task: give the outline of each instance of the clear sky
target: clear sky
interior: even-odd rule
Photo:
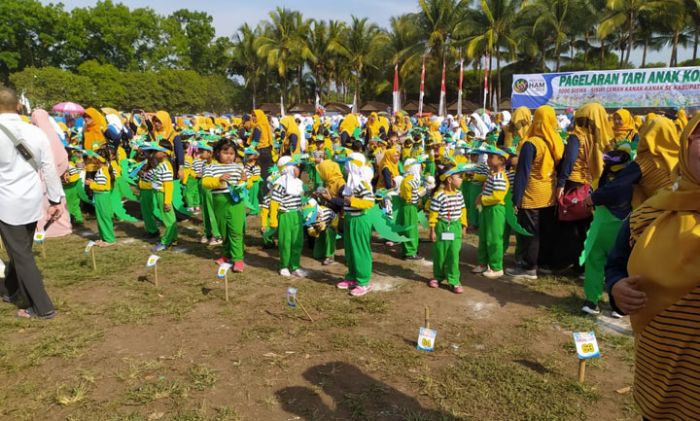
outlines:
[[[253,26],[260,21],[268,18],[268,13],[278,6],[301,11],[306,18],[349,20],[351,15],[365,17],[385,28],[389,28],[389,20],[391,16],[418,11],[418,0],[268,0],[152,0],[148,1],[138,0],[113,0],[117,3],[125,4],[131,8],[150,7],[160,14],[167,15],[182,8],[204,11],[213,16],[214,25],[219,36],[232,36],[240,25],[246,22]],[[670,57],[670,46],[658,52],[649,52],[647,62],[668,62]],[[96,2],[87,0],[61,0],[68,10],[77,7],[93,6]],[[691,50],[680,48],[679,53],[679,61],[689,59],[693,56]],[[638,66],[641,62],[641,50],[632,53],[632,61]],[[58,3],[58,0],[40,0],[45,3]]]

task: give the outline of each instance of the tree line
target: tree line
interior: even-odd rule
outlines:
[[[317,92],[326,101],[351,102],[356,93],[360,100],[390,100],[394,66],[398,62],[404,98],[417,99],[422,63],[426,66],[426,102],[438,102],[442,64],[447,68],[448,98],[455,99],[460,58],[465,64],[464,97],[481,103],[484,70],[491,69],[489,100],[507,98],[510,93],[510,74],[519,73],[597,69],[630,68],[633,53],[641,56],[641,67],[675,66],[697,64],[700,32],[700,0],[418,0],[415,12],[392,17],[388,29],[353,15],[348,21],[308,19],[301,12],[279,7],[269,13],[269,18],[253,26],[245,23],[230,37],[216,36],[212,18],[208,13],[181,9],[165,17],[148,8],[131,8],[108,0],[96,2],[96,6],[66,10],[62,4],[43,5],[36,0],[3,0],[0,9],[0,81],[12,83],[43,103],[72,99],[96,106],[164,108],[185,112],[245,109],[263,102],[279,102],[281,94],[286,104],[313,101]],[[667,51],[667,63],[648,63],[649,51]],[[684,61],[678,55],[682,47],[690,48],[692,55]]]

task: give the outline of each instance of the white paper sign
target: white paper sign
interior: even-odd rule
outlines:
[[[232,266],[232,264],[228,263],[222,263],[219,267],[218,269],[217,276],[219,279],[224,279],[228,271]]]
[[[43,243],[45,239],[45,233],[43,232],[35,232],[33,240],[36,243]]]
[[[297,304],[297,289],[290,286],[287,290],[286,301],[288,306],[294,308],[296,308]]]
[[[90,252],[92,248],[95,244],[95,242],[93,241],[89,241],[86,246],[85,251],[86,254],[90,253]]]
[[[593,358],[601,356],[594,331],[589,332],[574,332],[573,335],[575,343],[578,356],[579,359],[588,359]]]
[[[451,232],[443,232],[441,235],[441,240],[446,241],[454,241],[455,239],[455,234]]]
[[[417,349],[425,351],[432,352],[434,348],[437,331],[427,328],[421,327],[419,331],[419,335],[417,343]]]
[[[150,255],[147,261],[146,266],[147,267],[154,267],[159,259],[160,259],[160,257],[156,255]]]

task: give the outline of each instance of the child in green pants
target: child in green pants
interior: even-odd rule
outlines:
[[[199,201],[204,232],[199,243],[215,246],[223,243],[214,211],[212,190],[206,189],[203,185],[202,181],[204,174],[205,168],[212,163],[213,148],[204,141],[197,142],[197,156],[192,165],[192,176],[197,182],[200,199]]]
[[[440,168],[439,177],[441,185],[431,198],[429,215],[430,239],[433,243],[433,277],[428,284],[430,288],[438,288],[440,281],[447,280],[456,294],[463,294],[463,288],[460,282],[459,263],[463,232],[467,226],[467,212],[462,194],[460,190],[462,179],[461,173],[465,170],[462,166],[452,165]]]
[[[408,158],[404,163],[405,174],[400,187],[400,195],[401,205],[398,212],[397,224],[408,228],[404,235],[408,237],[408,241],[402,242],[405,260],[417,260],[422,259],[418,255],[419,236],[418,229],[418,205],[421,199],[426,193],[426,189],[423,185],[421,178],[421,163],[412,158]]]
[[[489,145],[484,152],[488,155],[488,164],[490,172],[484,184],[483,190],[476,200],[476,205],[482,207],[480,229],[479,234],[478,261],[479,265],[472,270],[473,273],[480,273],[490,279],[496,279],[503,276],[503,261],[504,249],[503,243],[506,221],[506,198],[510,185],[505,168],[507,153],[498,149],[494,145]]]
[[[106,247],[116,244],[112,216],[111,188],[115,177],[111,170],[109,163],[109,153],[105,148],[97,152],[91,151],[86,151],[87,163],[97,169],[93,179],[86,179],[87,185],[92,191],[98,228],[100,239],[95,244],[100,247]]]
[[[278,228],[278,242],[280,257],[280,275],[284,276],[307,277],[307,272],[300,268],[301,253],[303,245],[303,225],[301,208],[303,192],[303,183],[298,177],[300,171],[298,167],[299,163],[288,156],[283,156],[278,161],[277,165],[280,170],[281,176],[273,183],[270,206],[270,228]]]
[[[244,271],[244,254],[245,204],[243,198],[235,192],[246,180],[244,166],[236,162],[237,150],[235,143],[227,139],[221,139],[213,149],[214,161],[205,167],[201,185],[212,192],[213,209],[219,232],[223,237],[223,256],[216,260],[216,264],[227,263],[233,263],[233,272],[240,272]]]
[[[80,191],[83,187],[81,183],[81,168],[77,167],[72,153],[74,149],[67,149],[67,151],[71,157],[68,163],[68,168],[63,177],[63,186],[66,197],[66,205],[73,224],[83,224],[83,217],[80,206]]]
[[[156,198],[157,207],[161,214],[161,220],[164,226],[164,231],[160,239],[159,243],[154,246],[153,251],[156,252],[165,250],[176,243],[178,235],[177,230],[177,221],[173,207],[174,173],[172,165],[170,161],[170,154],[172,151],[172,144],[167,140],[164,139],[159,142],[150,144],[145,148],[153,151],[152,159],[154,166],[151,184],[153,190]]]

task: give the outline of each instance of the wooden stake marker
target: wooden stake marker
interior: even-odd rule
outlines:
[[[287,289],[286,300],[288,307],[295,308],[299,306],[312,323],[314,323],[314,320],[305,308],[298,298],[297,293],[298,292],[297,288],[290,287]]]
[[[222,263],[219,267],[217,274],[217,277],[224,280],[225,292],[225,299],[228,303],[229,299],[229,285],[228,274],[233,264],[227,263]]]
[[[97,270],[96,259],[94,247],[95,246],[95,242],[93,241],[89,241],[86,246],[85,251],[85,253],[90,255],[91,256],[92,266],[94,271],[96,272]]]
[[[158,276],[157,263],[160,258],[160,257],[154,254],[153,254],[151,255],[150,255],[147,261],[146,266],[148,268],[152,267],[154,270],[154,282],[155,286],[158,286]]]
[[[578,382],[582,384],[585,382],[586,368],[587,361],[588,359],[600,357],[600,353],[594,331],[588,332],[574,332],[573,336],[579,360],[578,371]]]
[[[424,306],[424,326],[419,328],[419,334],[417,342],[417,349],[430,352],[434,351],[435,342],[437,331],[430,329],[430,311],[428,306]]]

